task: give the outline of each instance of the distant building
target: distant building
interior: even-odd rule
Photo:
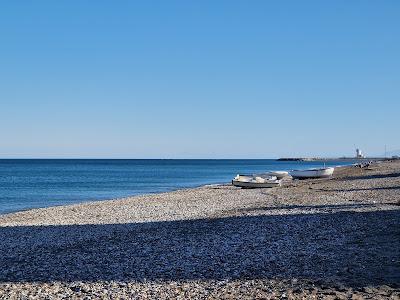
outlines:
[[[365,156],[363,155],[361,150],[357,148],[356,151],[356,158],[365,158]]]

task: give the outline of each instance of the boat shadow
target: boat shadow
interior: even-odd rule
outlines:
[[[268,211],[283,210],[288,211],[293,210],[297,210],[301,209],[303,211],[320,211],[318,212],[329,211],[342,210],[351,209],[370,208],[377,207],[377,205],[372,203],[354,203],[350,204],[337,204],[315,205],[282,205],[270,206],[248,207],[250,208],[237,209],[237,211],[244,212]],[[387,204],[389,205],[394,203],[380,203],[379,206],[383,204]]]
[[[313,190],[317,191],[326,192],[345,192],[364,191],[370,191],[389,190],[395,190],[400,189],[400,186],[390,186],[388,187],[380,187],[362,188],[357,188],[339,189],[317,189],[313,188]]]
[[[373,179],[378,179],[393,178],[400,177],[400,173],[398,172],[394,172],[396,173],[382,174],[364,175],[361,176],[357,176],[345,177],[339,179],[343,181],[354,180]]]
[[[395,286],[400,285],[400,210],[395,210],[368,212],[339,211],[328,214],[324,213],[249,216],[208,219],[122,224],[83,225],[30,226],[0,227],[0,282],[7,282],[100,281],[142,281],[253,279],[303,279],[328,282],[337,282],[353,288],[385,284]],[[329,207],[335,209],[344,208],[338,205]]]

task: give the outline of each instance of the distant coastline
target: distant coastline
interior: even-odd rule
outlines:
[[[310,157],[292,157],[294,158],[288,157],[284,157],[286,158],[278,158],[277,161],[302,161],[306,162],[315,161],[331,161],[346,160],[350,160],[369,161],[371,160],[376,161],[382,161],[387,159],[389,158],[375,157],[358,158],[352,157],[348,157],[330,158]]]

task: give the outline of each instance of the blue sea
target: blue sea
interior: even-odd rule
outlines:
[[[88,201],[109,199],[135,195],[170,191],[182,188],[196,187],[206,184],[224,183],[229,182],[237,173],[257,173],[272,170],[287,170],[323,166],[322,162],[288,162],[269,159],[255,160],[240,159],[236,160],[150,160],[132,159],[126,160],[116,159],[0,159],[0,214],[35,208],[68,204]],[[348,160],[328,161],[327,166],[347,165],[356,162]]]

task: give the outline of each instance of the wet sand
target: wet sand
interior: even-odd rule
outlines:
[[[281,188],[245,190],[226,185],[207,186],[165,193],[33,210],[0,216],[0,298],[8,299],[33,298],[69,299],[90,298],[154,299],[257,298],[349,298],[397,299],[400,295],[400,161],[375,164],[369,168],[345,167],[336,169],[332,180],[287,181]]]

